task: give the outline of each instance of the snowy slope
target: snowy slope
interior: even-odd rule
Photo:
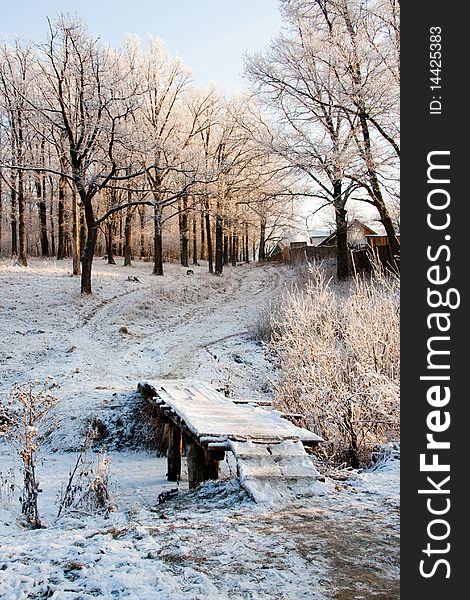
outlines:
[[[70,514],[57,519],[57,495],[79,448],[87,420],[97,416],[116,433],[127,419],[137,382],[148,379],[192,377],[225,389],[235,397],[271,398],[270,382],[275,375],[261,345],[252,338],[258,309],[277,296],[293,274],[282,266],[243,266],[226,270],[223,277],[208,276],[203,267],[194,269],[194,276],[187,276],[185,268],[167,264],[165,278],[151,277],[149,263],[137,263],[135,267],[110,266],[96,259],[93,297],[81,298],[78,279],[70,277],[70,261],[32,261],[27,270],[5,262],[0,263],[0,390],[7,393],[12,383],[53,376],[57,382],[59,426],[43,449],[38,471],[41,487],[40,510],[48,528],[32,532],[21,527],[17,494],[21,482],[16,455],[0,440],[0,597],[9,599],[36,598],[72,599],[97,598],[171,599],[175,598],[248,599],[398,598],[398,459],[393,456],[372,472],[352,473],[347,481],[326,480],[317,496],[270,509],[255,506],[235,480],[235,464],[229,459],[222,467],[228,480],[209,484],[189,493],[183,476],[178,497],[158,505],[158,494],[175,486],[165,480],[166,461],[144,451],[132,452],[114,444],[109,451],[111,491],[117,510],[108,515]],[[139,282],[127,281],[128,274],[138,278]]]

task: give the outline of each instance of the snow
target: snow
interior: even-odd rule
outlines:
[[[398,598],[398,544],[399,458],[396,448],[389,449],[371,471],[351,472],[345,482],[327,478],[312,496],[270,506],[256,506],[236,478],[236,462],[229,456],[220,469],[225,478],[188,492],[185,468],[177,495],[160,505],[157,496],[178,486],[165,480],[166,461],[150,452],[131,451],[132,433],[125,429],[138,381],[190,377],[224,389],[236,398],[270,399],[274,370],[253,334],[258,310],[276,296],[293,276],[287,267],[246,265],[225,270],[223,277],[209,276],[203,267],[194,267],[194,276],[186,276],[186,268],[167,264],[165,277],[152,277],[149,263],[138,263],[133,267],[111,266],[96,258],[94,265],[94,296],[80,297],[78,279],[71,277],[70,261],[32,260],[26,269],[0,261],[0,391],[7,395],[13,383],[53,376],[60,387],[56,388],[58,425],[43,447],[37,469],[41,490],[38,507],[47,528],[32,531],[22,527],[18,497],[21,481],[17,458],[7,443],[0,441],[0,597],[7,599],[50,598],[56,600],[97,598],[188,599],[252,599],[281,600],[347,598]],[[108,442],[110,492],[117,510],[106,515],[95,512],[69,512],[57,519],[57,498],[82,443],[87,421],[98,417],[111,433]],[[130,273],[140,282],[126,280]]]
[[[318,474],[300,441],[287,440],[274,444],[259,444],[250,440],[242,442],[230,440],[229,446],[235,456],[240,483],[249,494],[255,502],[276,505],[290,499],[309,497],[320,491],[320,486],[316,482]]]

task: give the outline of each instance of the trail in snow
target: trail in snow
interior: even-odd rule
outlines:
[[[269,368],[253,336],[258,309],[279,294],[289,274],[284,267],[247,265],[226,269],[222,278],[209,275],[204,267],[194,268],[194,276],[187,276],[185,267],[169,264],[164,277],[151,276],[151,264],[138,262],[132,269],[95,260],[94,296],[82,297],[79,292],[79,280],[70,276],[70,261],[33,261],[27,270],[2,263],[0,273],[4,299],[0,316],[0,324],[3,334],[0,344],[0,389],[7,391],[13,382],[53,376],[61,386],[58,392],[66,419],[78,419],[108,405],[111,411],[121,404],[121,395],[134,391],[141,379],[195,377],[208,381],[218,387],[230,388],[234,395],[262,395],[270,392]],[[140,283],[127,281],[129,273],[138,278]]]

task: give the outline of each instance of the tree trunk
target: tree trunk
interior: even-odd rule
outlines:
[[[192,240],[193,246],[192,259],[192,263],[195,267],[199,265],[197,257],[197,222],[196,213],[193,214],[192,226],[193,230],[192,231],[192,235],[193,239]]]
[[[245,223],[245,262],[248,263],[250,262],[249,253],[249,236],[248,223]]]
[[[17,173],[13,174],[12,170],[11,177],[11,211],[10,215],[11,219],[11,252],[12,256],[16,256],[18,253],[17,223]]]
[[[17,263],[22,266],[27,266],[27,241],[26,218],[26,200],[24,192],[24,172],[20,168],[18,175],[18,207],[19,221],[18,225],[19,243],[19,251]]]
[[[82,263],[81,286],[81,294],[91,294],[92,292],[91,280],[92,266],[93,261],[98,229],[98,225],[94,219],[92,203],[85,198],[81,198],[84,208],[85,218],[87,226],[87,231],[86,242],[83,254]]]
[[[126,212],[125,227],[124,233],[125,237],[124,256],[124,266],[131,266],[132,256],[132,249],[131,245],[132,235],[132,220],[134,212],[133,207],[128,207]],[[129,201],[131,200],[129,196]]]
[[[44,174],[37,174],[35,183],[36,185],[36,190],[38,205],[38,209],[40,225],[40,236],[41,252],[42,256],[49,256],[49,244],[47,232],[47,218],[46,195],[46,179]],[[45,163],[45,140],[43,139],[41,143],[41,161],[44,166]]]
[[[87,226],[85,214],[85,209],[82,203],[79,207],[80,209],[80,259],[82,260],[85,250],[86,243],[87,237]]]
[[[348,277],[349,273],[349,251],[347,239],[347,212],[345,209],[345,202],[342,196],[342,183],[340,179],[333,182],[333,190],[334,198],[333,202],[335,210],[336,231],[337,245],[337,275],[338,279],[344,279]]]
[[[209,208],[209,203],[206,201],[205,214],[206,235],[207,241],[207,246],[208,266],[209,272],[213,274],[213,257],[212,240],[210,219]]]
[[[45,185],[44,178],[38,175],[35,182],[36,190],[37,202],[40,226],[40,234],[41,256],[49,256],[49,244],[47,232],[47,216],[45,192]]]
[[[122,244],[123,236],[123,222],[122,211],[118,211],[117,215],[119,228],[118,229],[118,236],[119,240],[117,246],[117,255],[122,257],[123,253],[123,242]],[[114,226],[114,230],[111,234],[116,233],[116,226],[115,228]],[[115,219],[113,219],[113,225],[115,226]],[[113,249],[111,247],[111,253],[113,253]],[[110,263],[112,264],[116,264],[115,261],[114,263]]]
[[[58,200],[58,240],[57,259],[60,260],[64,259],[66,251],[65,248],[65,202],[67,181],[65,177],[61,176],[59,181]]]
[[[49,199],[50,203],[49,210],[50,228],[51,234],[51,249],[50,251],[52,256],[56,255],[55,235],[54,216],[54,187],[53,178],[49,176]]]
[[[258,261],[263,263],[266,259],[266,252],[265,248],[266,244],[266,221],[263,217],[260,221],[260,238],[259,242]]]
[[[237,262],[237,237],[233,232],[232,236],[231,247],[231,262],[232,266],[236,266]]]
[[[225,233],[223,240],[223,262],[224,266],[228,265],[229,263],[229,247],[228,249],[229,243],[229,236]]]
[[[349,265],[348,256],[349,250],[347,240],[347,213],[345,209],[338,208],[335,213],[336,223],[337,251],[337,275],[338,279],[344,279],[348,277],[349,273]]]
[[[200,230],[201,235],[200,252],[200,259],[204,261],[205,255],[205,226],[204,213],[205,212],[201,211]]]
[[[154,207],[154,262],[153,275],[163,276],[163,259],[162,236],[162,211],[161,207],[156,200]]]
[[[28,237],[26,229],[26,199],[24,187],[24,173],[23,169],[18,169],[18,251],[18,258],[17,263],[23,267],[28,267]],[[16,159],[19,166],[23,166],[24,153],[23,116],[20,110],[18,110],[17,119],[17,130]]]
[[[115,265],[116,263],[113,254],[113,223],[109,218],[106,223],[105,230],[106,250],[107,256],[107,260],[108,264]]]
[[[11,252],[12,256],[17,256],[18,252],[18,233],[17,210],[17,185],[18,173],[15,169],[11,169],[10,174],[11,187],[10,194],[10,214],[11,236]],[[16,150],[15,136],[11,135],[11,157],[17,157]]]
[[[223,226],[222,217],[218,213],[216,217],[215,238],[215,273],[218,275],[222,274],[223,270]]]
[[[394,226],[383,197],[373,158],[370,136],[366,113],[362,111],[359,116],[361,126],[361,130],[364,143],[365,155],[370,185],[371,197],[379,213],[383,225],[386,231],[391,251],[394,257],[398,257],[400,252],[400,245],[397,238]]]
[[[187,196],[184,196],[182,200],[182,210],[180,214],[180,231],[181,253],[180,260],[181,258],[181,265],[185,267],[189,267],[189,257],[188,253],[189,247],[189,238],[188,215],[188,201]]]
[[[80,275],[81,265],[80,259],[81,255],[80,232],[80,210],[78,204],[78,193],[74,190],[72,194],[72,259],[73,275],[75,276]]]
[[[144,233],[145,227],[145,206],[143,205],[139,207],[140,230],[140,245],[139,254],[141,258],[145,258],[145,237]]]

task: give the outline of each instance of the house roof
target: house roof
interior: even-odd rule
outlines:
[[[266,256],[268,257],[271,256],[276,253],[277,254],[278,252],[282,252],[283,249],[286,248],[286,243],[285,245],[282,241],[278,241],[269,251]]]
[[[353,219],[347,226],[347,230],[350,230],[353,226],[357,226],[357,225],[361,226],[364,230],[364,236],[373,235],[377,235],[375,231],[374,231],[366,225],[357,219]],[[319,245],[323,246],[324,245],[326,246],[336,239],[336,231],[332,232],[327,238],[322,241]]]
[[[332,230],[324,231],[316,230],[318,231],[309,231],[308,234],[309,237],[326,237],[330,235]]]

